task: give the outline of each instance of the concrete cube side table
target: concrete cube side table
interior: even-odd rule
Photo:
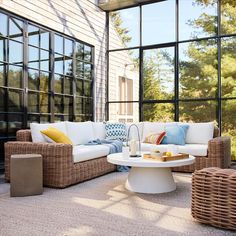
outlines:
[[[42,156],[39,154],[18,154],[16,155],[12,155],[11,157],[10,170],[10,193],[11,197],[16,197],[36,195],[42,194],[43,190],[43,177]]]

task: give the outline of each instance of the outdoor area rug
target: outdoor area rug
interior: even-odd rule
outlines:
[[[177,190],[171,193],[159,194],[139,194],[130,192],[124,188],[124,184],[128,173],[115,172],[83,183],[60,190],[61,189],[44,188],[43,195],[18,198],[10,198],[9,193],[9,184],[0,183],[0,235],[4,236],[8,235],[13,236],[28,235],[32,236],[37,235],[43,236],[52,235],[103,235],[115,236],[118,235],[160,235],[164,236],[173,235],[189,235],[194,236],[215,235],[236,235],[232,231],[228,231],[197,223],[191,216],[190,206],[191,200],[191,174],[175,173],[174,175],[177,185]]]

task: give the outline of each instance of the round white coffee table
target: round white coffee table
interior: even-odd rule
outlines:
[[[116,154],[111,154],[107,156],[107,161],[114,164],[119,165],[130,166],[132,167],[130,171],[125,185],[127,189],[134,192],[145,193],[162,193],[174,191],[176,188],[176,184],[174,181],[173,176],[171,171],[171,167],[175,167],[193,164],[195,161],[195,157],[191,156],[187,159],[178,160],[174,161],[162,162],[151,160],[143,159],[143,152],[142,157],[138,158],[123,158],[122,153],[114,153]]]

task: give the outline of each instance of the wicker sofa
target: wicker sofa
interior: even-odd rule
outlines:
[[[5,179],[10,182],[10,159],[11,155],[16,154],[25,154],[32,153],[41,154],[43,157],[43,182],[44,186],[59,188],[64,188],[71,185],[91,179],[105,174],[116,170],[116,166],[107,162],[106,160],[106,156],[82,162],[74,163],[72,153],[72,145],[67,144],[41,143],[33,143],[30,130],[18,130],[16,137],[17,141],[9,142],[5,143]]]
[[[30,153],[41,154],[43,157],[43,168],[44,186],[62,188],[111,172],[116,170],[116,166],[107,162],[106,157],[109,151],[105,150],[105,152],[96,151],[95,147],[86,147],[90,154],[83,153],[84,149],[81,150],[76,148],[84,147],[82,145],[74,146],[66,144],[61,144],[42,142],[32,142],[33,133],[29,130],[19,130],[16,135],[17,141],[14,141],[5,143],[5,177],[7,181],[10,181],[10,157],[14,154],[26,154]],[[175,171],[190,172],[207,167],[215,167],[228,168],[230,164],[230,137],[219,137],[219,130],[213,126],[212,131],[212,138],[205,145],[193,144],[188,144],[180,147],[182,152],[185,151],[197,157],[194,165],[172,169]],[[139,124],[140,133],[142,137],[146,135],[145,133],[150,132],[147,128],[154,129],[159,126],[159,128],[163,128],[163,122],[161,125],[157,123],[144,122]],[[97,135],[88,137],[89,139],[96,138],[105,138],[105,129],[102,122],[90,122],[85,125],[96,125],[96,130]],[[142,143],[142,150],[147,151],[153,149],[153,144]],[[198,155],[199,151],[198,149],[204,149],[201,155]],[[92,132],[89,132],[87,127],[84,132],[85,133],[89,134]],[[67,133],[71,135],[75,127],[72,127],[72,131]],[[164,144],[157,147],[163,148]],[[87,154],[85,159],[82,154]],[[74,125],[72,121],[69,125]],[[136,134],[131,132],[131,136]],[[127,124],[127,130],[128,128],[130,124]],[[77,131],[81,134],[82,132]],[[76,156],[75,151],[77,151]]]
[[[234,230],[236,230],[236,170],[232,169],[223,169],[217,168],[211,167],[213,168],[207,168],[197,171],[193,174],[192,181],[192,197],[191,212],[193,217],[198,221],[202,223],[209,224],[218,227]]]

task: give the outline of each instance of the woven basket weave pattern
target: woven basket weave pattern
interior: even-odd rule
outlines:
[[[43,157],[43,178],[44,186],[54,187],[59,188],[63,188],[73,184],[79,183],[116,170],[116,166],[112,164],[107,162],[106,157],[102,157],[95,159],[87,161],[76,163],[73,162],[72,151],[72,146],[68,144],[42,143],[33,143],[31,138],[31,134],[30,130],[21,130],[17,132],[17,142],[9,142],[5,143],[5,177],[7,181],[10,181],[10,159],[11,155],[16,154],[41,154]]]
[[[229,169],[211,168],[206,168],[199,171],[197,171],[193,174],[192,183],[192,201],[191,212],[193,217],[200,222],[223,228],[236,230],[236,170]]]

